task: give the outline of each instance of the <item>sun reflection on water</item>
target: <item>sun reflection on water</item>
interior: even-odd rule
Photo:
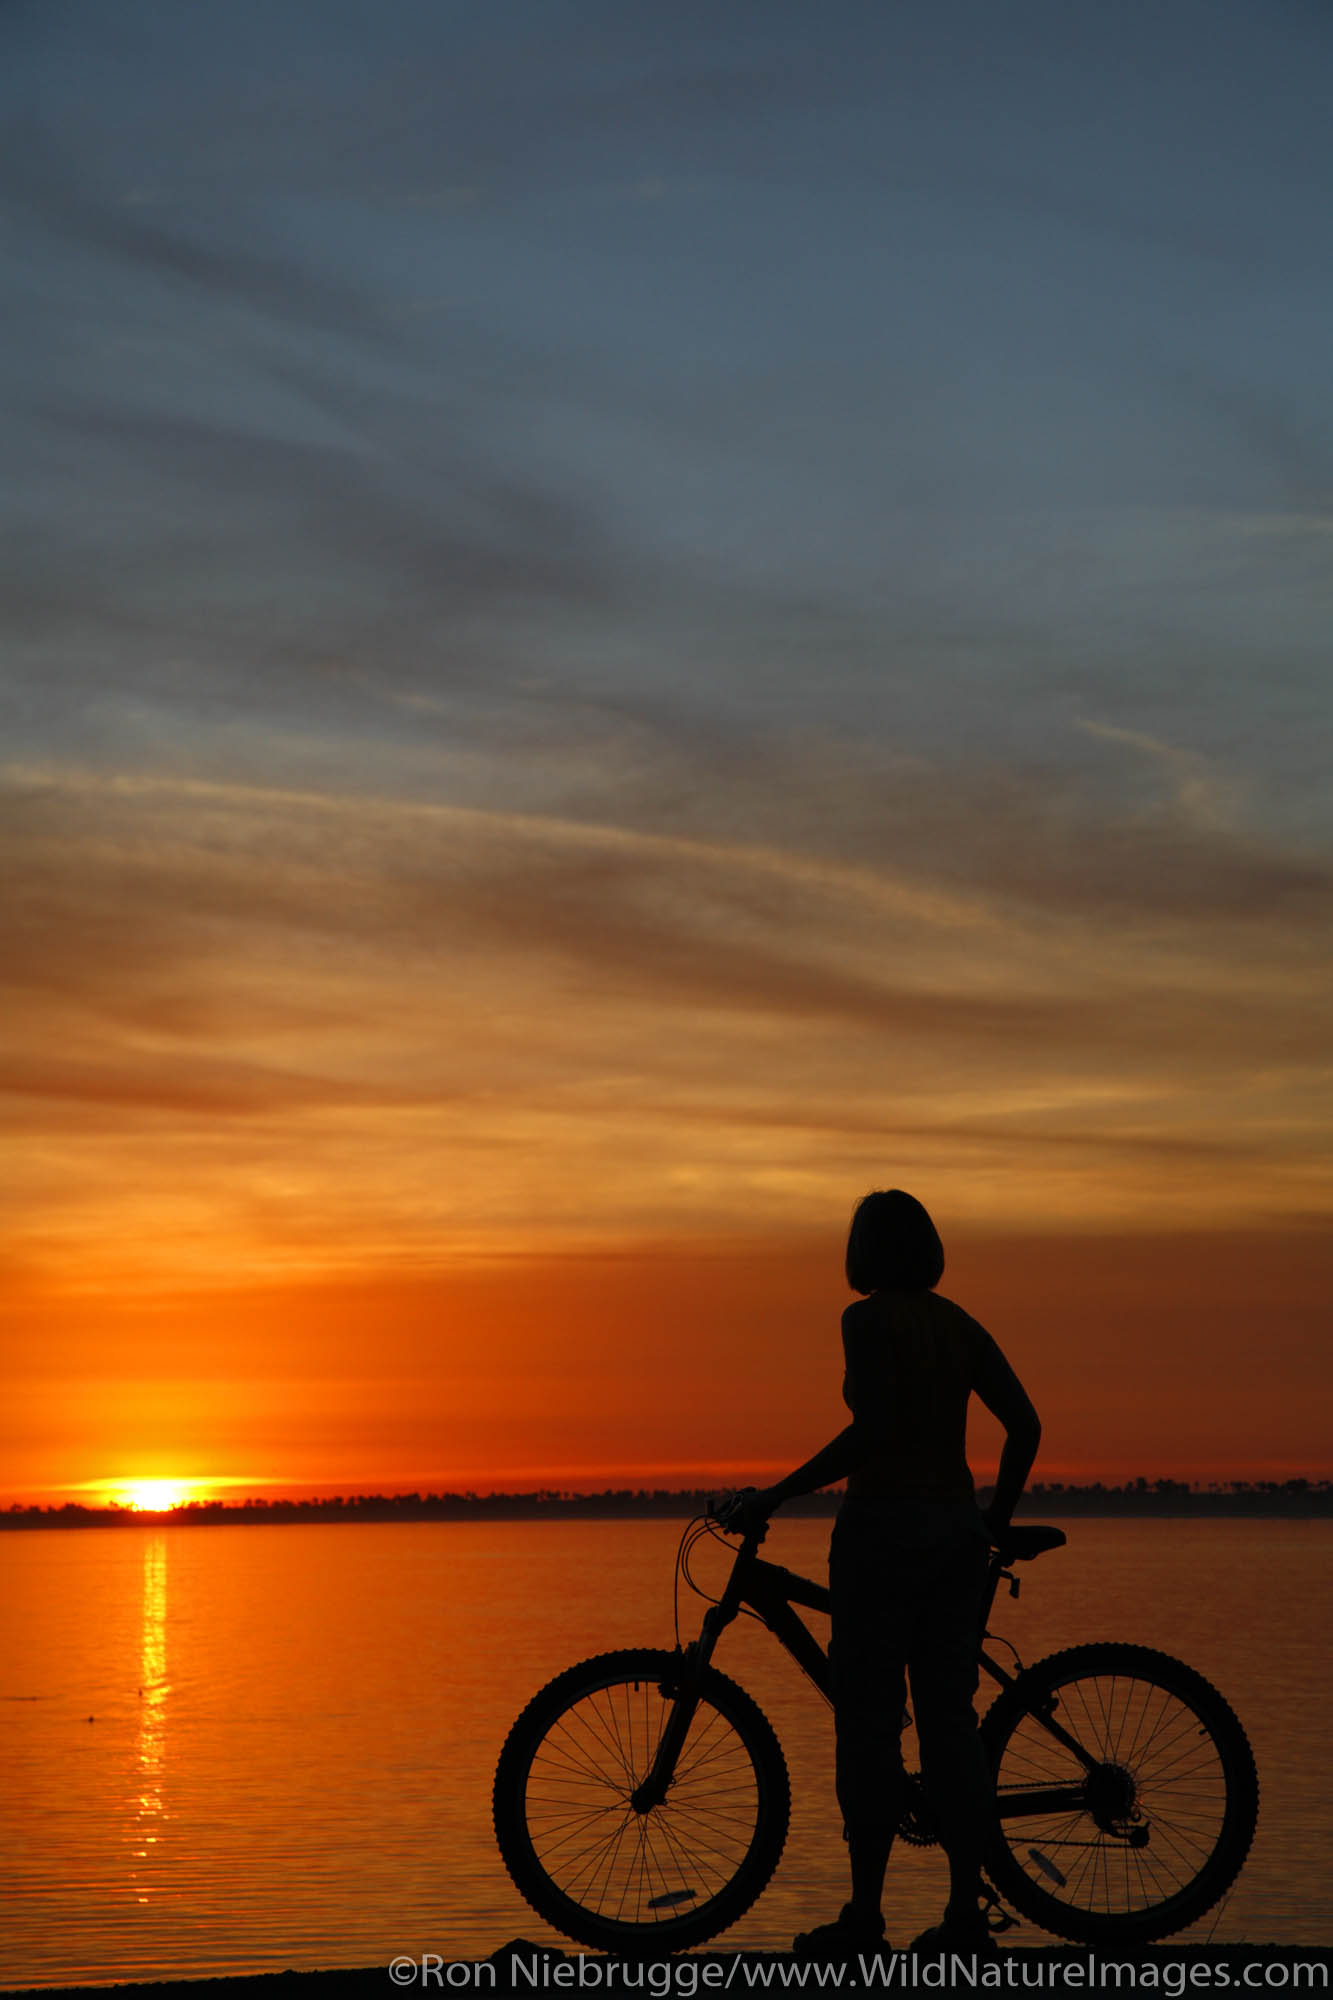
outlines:
[[[131,1829],[135,1864],[150,1862],[166,1818],[164,1799],[166,1736],[166,1703],[170,1690],[167,1678],[166,1620],[167,1598],[167,1549],[165,1536],[155,1535],[144,1544],[141,1653],[139,1698],[140,1720],[137,1753],[137,1796]],[[139,1904],[149,1903],[148,1870],[134,1866],[130,1876]]]

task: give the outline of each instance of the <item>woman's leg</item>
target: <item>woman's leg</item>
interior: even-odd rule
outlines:
[[[950,1892],[946,1923],[977,1923],[981,1869],[994,1803],[990,1776],[978,1730],[973,1698],[977,1689],[980,1610],[986,1570],[985,1546],[969,1543],[942,1556],[928,1596],[921,1603],[911,1651],[910,1668],[913,1701],[926,1790],[938,1820],[950,1868]]]
[[[901,1751],[901,1731],[905,1697],[905,1652],[892,1594],[869,1527],[848,1510],[836,1523],[830,1555],[831,1617],[830,1661],[836,1744],[836,1790],[848,1840],[853,1921],[878,1926],[885,1869],[904,1803],[905,1781]]]
[[[895,1831],[902,1813],[904,1778],[898,1729],[888,1741],[883,1728],[884,1689],[880,1688],[878,1713],[871,1713],[866,1704],[835,1695],[836,1788],[847,1836],[851,1877],[851,1909],[858,1920],[879,1918],[885,1873]],[[896,1714],[901,1715],[901,1693]],[[891,1684],[886,1697],[893,1700]]]

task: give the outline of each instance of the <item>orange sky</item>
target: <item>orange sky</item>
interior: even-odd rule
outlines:
[[[201,1494],[404,1488],[721,1484],[769,1475],[804,1456],[841,1425],[837,1316],[844,1296],[830,1246],[754,1241],[478,1263],[428,1275],[290,1282],[192,1295],[23,1297],[10,1309],[20,1325],[43,1327],[4,1404],[8,1499],[106,1498],[85,1483],[151,1477],[196,1478]],[[1174,1235],[956,1240],[946,1285],[989,1323],[1033,1388],[1047,1426],[1040,1473],[1051,1477],[1267,1476],[1330,1471],[1328,1401],[1311,1394],[1307,1359],[1327,1310],[1328,1250],[1316,1235]],[[993,1461],[994,1430],[983,1412],[973,1421],[973,1460],[979,1471]]]

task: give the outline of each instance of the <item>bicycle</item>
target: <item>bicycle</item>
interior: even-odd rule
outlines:
[[[791,1811],[786,1761],[772,1726],[751,1697],[710,1663],[721,1633],[743,1611],[755,1614],[827,1698],[829,1657],[793,1606],[827,1613],[829,1590],[759,1556],[764,1527],[742,1537],[722,1596],[710,1602],[695,1642],[679,1644],[679,1582],[706,1596],[690,1574],[690,1554],[704,1534],[722,1538],[707,1515],[688,1524],[676,1553],[677,1648],[611,1651],[571,1667],[538,1692],[513,1725],[499,1758],[492,1797],[497,1844],[515,1885],[541,1917],[585,1946],[621,1955],[668,1954],[705,1942],[737,1921],[769,1883],[784,1848]],[[979,1726],[995,1785],[994,1829],[985,1859],[987,1919],[996,1931],[1014,1923],[1004,1903],[1054,1935],[1090,1945],[1131,1949],[1179,1931],[1212,1908],[1232,1884],[1250,1849],[1258,1814],[1258,1778],[1246,1732],[1221,1694],[1195,1670],[1149,1647],[1102,1641],[1071,1647],[1024,1669],[1015,1649],[1012,1672],[988,1653],[986,1624],[1002,1582],[1019,1594],[1014,1567],[1066,1543],[1058,1527],[1012,1527],[990,1557],[978,1662],[1000,1691]],[[914,1845],[937,1839],[925,1790],[913,1772],[898,1835]]]

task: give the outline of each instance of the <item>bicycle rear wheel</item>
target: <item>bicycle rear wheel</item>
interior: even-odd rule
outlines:
[[[1082,1943],[1130,1946],[1164,1937],[1197,1920],[1229,1889],[1248,1853],[1258,1816],[1258,1782],[1251,1748],[1235,1713],[1208,1681],[1184,1664],[1149,1648],[1105,1642],[1068,1649],[1030,1667],[995,1702],[982,1723],[982,1738],[995,1775],[998,1822],[986,1867],[995,1889],[1024,1915],[1053,1933]],[[1053,1734],[1057,1727],[1079,1748]]]
[[[783,1851],[791,1798],[785,1762],[772,1727],[749,1695],[715,1669],[708,1669],[671,1786],[659,1807],[636,1812],[630,1796],[648,1774],[676,1695],[681,1659],[675,1653],[643,1649],[604,1654],[568,1669],[537,1694],[513,1726],[498,1761],[493,1798],[495,1835],[512,1880],[533,1908],[559,1930],[596,1950],[666,1954],[703,1942],[735,1922],[766,1886]]]

